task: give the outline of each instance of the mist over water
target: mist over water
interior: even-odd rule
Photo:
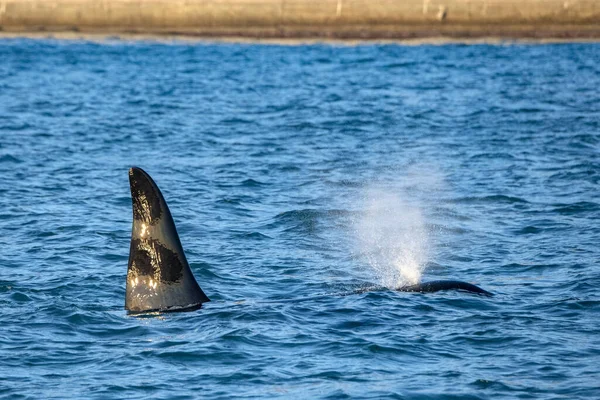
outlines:
[[[354,240],[356,256],[370,267],[378,284],[391,289],[419,283],[428,264],[433,259],[439,235],[432,231],[434,224],[428,220],[434,207],[440,207],[439,196],[442,192],[449,190],[444,174],[436,164],[411,163],[407,166],[392,166],[383,171],[384,180],[377,180],[363,186],[356,195],[354,206],[358,211],[351,224],[352,228],[349,234]],[[437,220],[437,225],[445,223]]]
[[[361,210],[353,226],[360,255],[365,259],[374,272],[379,284],[388,288],[393,289],[407,285],[419,283],[428,258],[430,243],[423,214],[419,205],[407,201],[406,194],[395,193],[382,187],[370,187],[366,191]]]

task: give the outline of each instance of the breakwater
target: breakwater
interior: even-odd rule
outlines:
[[[595,0],[392,0],[113,0],[0,0],[0,30],[11,33],[68,32],[111,34],[189,35],[203,37],[371,39],[399,39],[437,37],[468,38],[492,37],[525,38],[600,38],[600,2]]]

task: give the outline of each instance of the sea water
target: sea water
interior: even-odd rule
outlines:
[[[329,398],[467,399],[588,399],[600,397],[600,48],[599,44],[397,45],[280,45],[4,39],[0,41],[0,396],[7,398],[56,399]],[[211,301],[195,312],[131,316],[123,309],[132,215],[127,168],[141,166],[155,179],[168,202],[194,275]],[[404,293],[392,290],[399,286],[438,279],[466,280],[496,294],[490,298],[462,292]]]

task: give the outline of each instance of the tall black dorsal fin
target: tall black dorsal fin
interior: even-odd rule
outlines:
[[[189,267],[169,209],[158,187],[149,175],[140,168],[133,167],[129,171],[129,175],[133,209],[133,221],[127,279],[125,308],[132,312],[139,312],[157,310],[163,311],[192,308],[198,308],[202,303],[210,301],[198,285]]]

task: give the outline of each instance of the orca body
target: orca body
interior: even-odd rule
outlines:
[[[150,176],[140,168],[133,167],[129,170],[129,174],[133,211],[133,222],[127,275],[125,309],[131,312],[166,311],[182,311],[200,308],[202,303],[210,301],[199,286],[190,269],[180,242],[172,216],[161,192]]]
[[[191,271],[185,256],[172,216],[165,200],[157,185],[147,173],[140,168],[134,167],[129,170],[130,187],[132,199],[133,219],[126,287],[125,309],[129,312],[134,313],[157,311],[190,311],[200,308],[203,303],[210,301],[198,284]],[[458,281],[433,281],[398,288],[397,291],[430,293],[445,290],[461,290],[491,296],[492,294],[472,284]]]
[[[439,281],[434,281],[419,283],[398,288],[397,291],[410,292],[430,293],[434,292],[448,290],[460,290],[488,296],[493,296],[493,294],[475,285],[466,282],[450,280],[441,280]]]

